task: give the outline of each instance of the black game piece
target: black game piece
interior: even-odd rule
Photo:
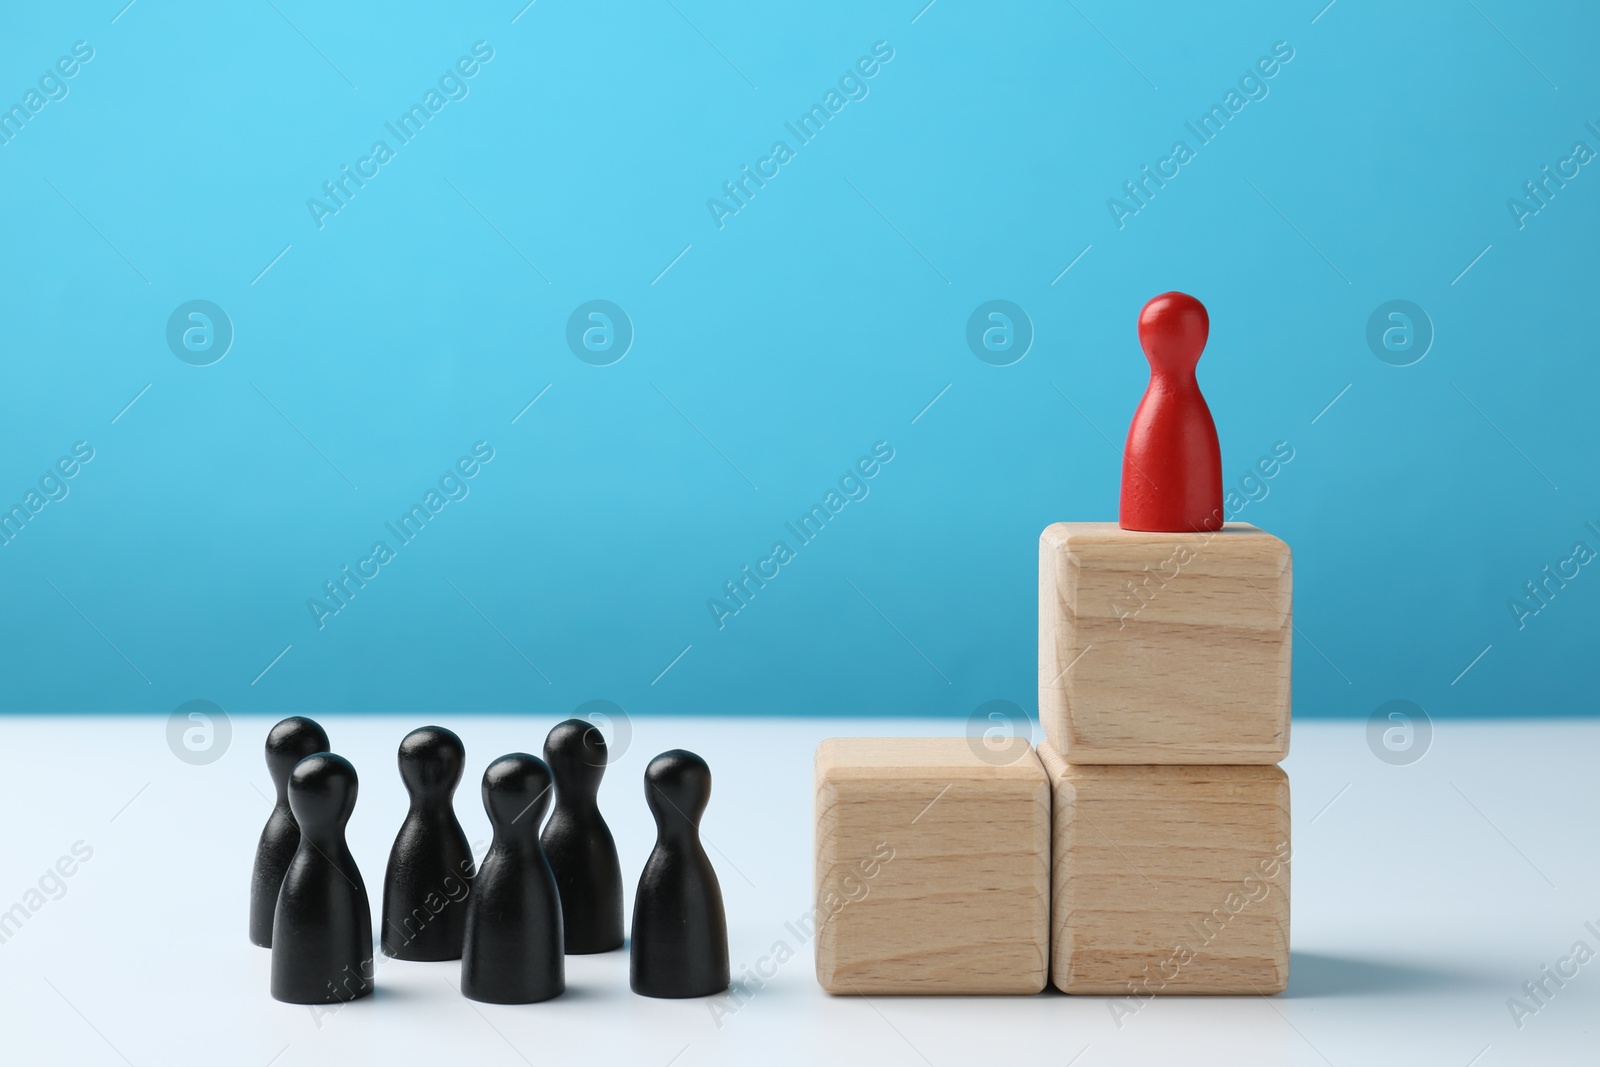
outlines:
[[[544,755],[555,781],[555,804],[541,837],[541,844],[555,876],[561,903],[566,954],[605,953],[621,947],[624,940],[622,875],[613,837],[598,807],[597,794],[608,758],[606,741],[600,731],[589,722],[574,717],[553,727],[544,745]]]
[[[382,940],[383,951],[392,958],[417,961],[441,961],[461,958],[466,916],[466,904],[475,870],[470,845],[456,818],[452,800],[464,770],[464,748],[458,736],[444,727],[430,726],[411,731],[400,743],[398,758],[400,774],[410,796],[410,808],[391,849],[384,882]]]
[[[356,802],[358,787],[357,771],[341,756],[321,752],[298,761],[288,783],[288,801],[301,830],[301,842],[284,876],[275,913],[271,976],[271,996],[283,1002],[308,1004],[346,1002],[373,992],[373,952],[370,908],[364,882],[345,840],[345,828]]]
[[[251,942],[262,947],[271,947],[274,914],[283,876],[300,842],[300,831],[288,804],[287,788],[290,775],[298,761],[308,755],[329,750],[329,739],[322,727],[310,718],[294,716],[280,721],[268,733],[265,746],[266,761],[276,792],[275,804],[260,836],[252,873],[249,933]]]
[[[691,752],[673,749],[654,758],[645,770],[645,796],[657,823],[658,839],[643,871],[636,894],[631,941],[631,987],[636,994],[661,998],[685,998],[711,995],[727,989],[731,978],[725,912],[717,876],[699,841],[699,823],[711,795],[711,775],[705,760]]]
[[[470,999],[493,1003],[528,1003],[556,997],[565,989],[562,919],[556,882],[539,842],[539,826],[550,805],[551,777],[545,762],[527,753],[512,753],[495,760],[485,772],[482,787],[483,800],[493,828],[493,838],[468,900],[460,991]]]

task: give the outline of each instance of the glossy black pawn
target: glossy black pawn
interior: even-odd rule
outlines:
[[[657,842],[645,865],[636,893],[631,942],[631,987],[636,994],[661,998],[685,998],[711,995],[729,988],[730,974],[726,920],[719,882],[699,839],[699,823],[711,795],[711,775],[705,760],[691,752],[673,749],[654,758],[645,770],[645,795],[657,825]]]
[[[261,947],[271,947],[274,914],[283,877],[300,841],[300,831],[288,804],[287,789],[290,775],[298,761],[308,755],[329,750],[329,739],[322,727],[309,718],[294,716],[280,721],[270,730],[265,743],[265,758],[276,793],[276,800],[259,839],[252,872],[249,929],[250,941]]]
[[[493,830],[493,838],[469,897],[461,977],[461,992],[470,999],[494,1003],[531,1003],[560,995],[565,989],[562,917],[556,883],[539,841],[539,826],[550,806],[551,776],[541,759],[522,752],[497,758],[486,770],[482,786],[483,799]]]
[[[541,836],[541,843],[555,877],[560,897],[564,929],[565,951],[569,954],[601,953],[621,948],[624,940],[622,876],[614,839],[597,805],[597,793],[609,758],[604,737],[589,721],[573,718],[558,724],[547,736],[543,753],[554,780],[554,808]]]
[[[391,849],[385,875],[383,900],[382,949],[391,958],[416,961],[443,961],[461,958],[465,928],[466,904],[475,870],[470,846],[453,810],[453,796],[464,773],[465,750],[458,736],[444,727],[430,726],[411,731],[402,741],[398,753],[399,772],[410,796],[410,808]]]
[[[279,1001],[304,1004],[344,1002],[368,995],[373,991],[373,949],[371,915],[365,884],[345,840],[345,829],[356,802],[359,781],[352,765],[341,756],[321,752],[298,761],[289,779],[288,800],[301,832],[301,842],[285,874],[275,913],[270,992]]]

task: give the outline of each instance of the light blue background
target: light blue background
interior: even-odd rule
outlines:
[[[1519,230],[1506,202],[1600,123],[1594,8],[1556,4],[1533,19],[1509,2],[1237,4],[1224,14],[1171,5],[670,2],[393,4],[103,2],[10,8],[0,23],[0,102],[15,103],[79,39],[95,56],[0,152],[3,204],[0,499],[14,503],[80,439],[96,456],[0,553],[6,710],[167,711],[192,698],[240,711],[564,711],[599,697],[640,713],[952,713],[998,698],[1035,708],[1037,536],[1051,521],[1114,518],[1122,438],[1146,377],[1133,326],[1141,303],[1167,288],[1195,293],[1210,307],[1213,334],[1199,374],[1217,421],[1230,485],[1282,440],[1296,456],[1240,515],[1290,542],[1296,563],[1295,713],[1365,717],[1384,700],[1412,699],[1434,716],[1593,712],[1600,575],[1585,568],[1520,630],[1507,603],[1581,538],[1600,550],[1593,320],[1600,167],[1586,166]],[[496,451],[469,489],[320,631],[306,604],[480,439]],[[721,631],[706,605],[879,440],[896,458]],[[320,231],[306,205],[480,39],[495,57]],[[706,205],[881,40],[894,59],[721,230]],[[1295,57],[1121,230],[1106,205],[1281,40]],[[627,357],[607,368],[580,362],[564,341],[568,315],[591,298],[617,302],[637,331]],[[991,298],[1024,307],[1037,336],[1020,363],[992,367],[966,347],[967,316]],[[166,347],[167,317],[192,298],[224,307],[237,335],[220,363],[191,367]],[[1393,298],[1424,307],[1437,335],[1420,363],[1391,367],[1366,345],[1368,315]]]

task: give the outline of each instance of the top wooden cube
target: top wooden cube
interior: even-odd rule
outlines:
[[[1127,531],[1112,523],[1056,523],[1045,530],[1040,539],[1039,610],[1039,709],[1044,733],[1068,762],[1083,764],[1270,764],[1287,756],[1290,736],[1292,569],[1290,549],[1283,541],[1248,524],[1228,523],[1219,531],[1187,534]]]

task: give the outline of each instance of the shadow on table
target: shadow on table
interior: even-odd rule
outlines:
[[[1292,951],[1290,963],[1290,982],[1282,997],[1293,998],[1355,996],[1379,993],[1425,993],[1486,987],[1493,984],[1489,976],[1419,966],[1407,963]]]

